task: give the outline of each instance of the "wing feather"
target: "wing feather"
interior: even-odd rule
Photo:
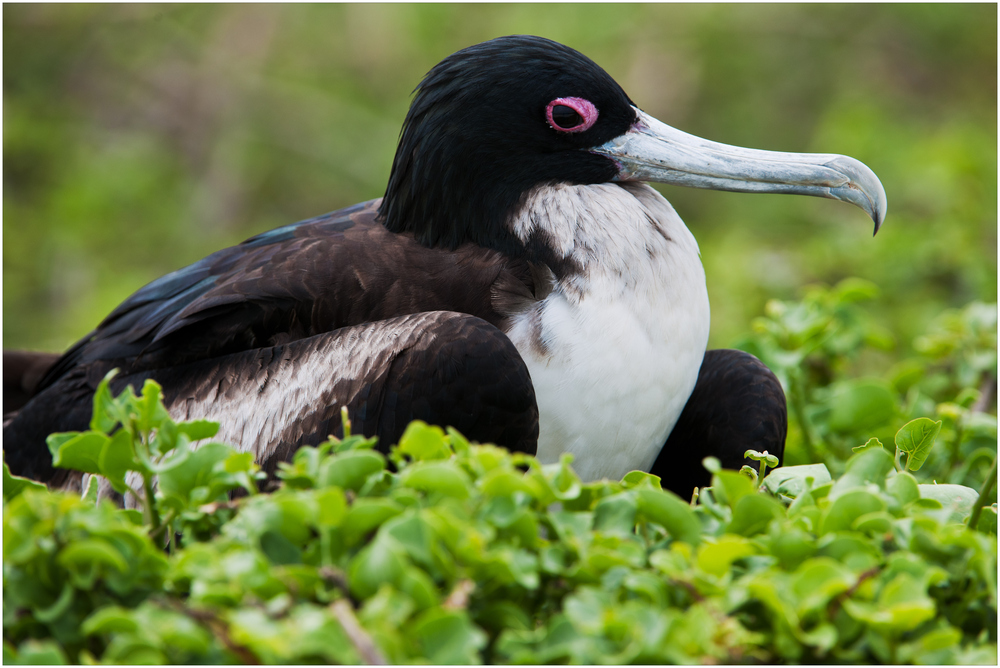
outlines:
[[[520,299],[531,293],[531,274],[521,262],[471,244],[452,250],[424,247],[409,234],[393,234],[376,221],[378,199],[335,212],[265,232],[153,281],[128,298],[54,364],[39,384],[42,390],[76,367],[100,361],[112,363],[127,372],[172,366],[304,338],[343,327],[424,311],[447,310],[472,314],[502,328],[511,310],[497,305],[497,295],[517,294]],[[499,281],[504,287],[499,293],[492,287]]]

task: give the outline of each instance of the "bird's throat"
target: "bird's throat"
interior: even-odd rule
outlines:
[[[705,278],[695,240],[666,200],[646,184],[547,187],[533,190],[510,225],[521,240],[536,239],[546,244],[552,255],[573,269],[558,276],[551,293],[514,319],[508,333],[528,366],[538,401],[540,426],[538,457],[544,462],[555,462],[563,451],[575,454],[575,470],[587,481],[604,477],[618,479],[632,469],[648,470],[676,421],[696,381],[707,342],[710,317]]]

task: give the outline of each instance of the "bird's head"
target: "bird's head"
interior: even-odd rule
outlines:
[[[523,196],[537,185],[560,183],[580,185],[621,181],[651,181],[729,191],[794,193],[839,199],[859,205],[874,219],[876,233],[885,215],[886,199],[881,183],[870,169],[855,159],[837,155],[783,153],[740,148],[704,140],[677,130],[642,112],[604,70],[579,52],[550,40],[532,36],[508,36],[477,44],[452,54],[432,69],[421,82],[405,120],[380,214],[391,231],[413,233],[425,244],[454,247],[466,241],[515,253],[522,245],[507,225]]]

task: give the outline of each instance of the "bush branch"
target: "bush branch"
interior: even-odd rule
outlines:
[[[331,611],[338,621],[365,664],[370,665],[387,665],[388,662],[374,642],[358,621],[350,604],[344,599],[339,599],[330,606]]]
[[[984,481],[968,522],[968,528],[975,529],[982,511],[983,507],[986,503],[989,496],[993,490],[997,475],[997,458],[995,455],[992,466]]]

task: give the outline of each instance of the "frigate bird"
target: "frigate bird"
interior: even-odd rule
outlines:
[[[112,367],[122,369],[112,389],[154,378],[162,385],[169,412],[177,419],[210,418],[222,424],[218,438],[249,452],[270,472],[298,448],[339,432],[341,406],[346,406],[356,431],[380,436],[385,448],[413,418],[455,427],[471,438],[534,453],[545,463],[572,452],[575,470],[587,481],[651,468],[682,494],[702,475],[701,458],[714,453],[732,467],[742,463],[744,447],[758,442],[781,455],[785,434],[785,401],[775,377],[753,357],[737,351],[706,351],[710,316],[705,277],[696,241],[669,203],[647,181],[730,191],[791,193],[843,200],[863,208],[879,227],[885,217],[886,194],[872,170],[845,156],[770,152],[727,146],[683,133],[644,113],[603,69],[572,48],[539,37],[510,35],[465,48],[434,66],[417,87],[401,133],[384,197],[260,234],[154,281],[137,291],[27,386],[32,398],[4,420],[4,456],[14,472],[59,484],[44,443],[47,433],[87,428],[95,386]]]

